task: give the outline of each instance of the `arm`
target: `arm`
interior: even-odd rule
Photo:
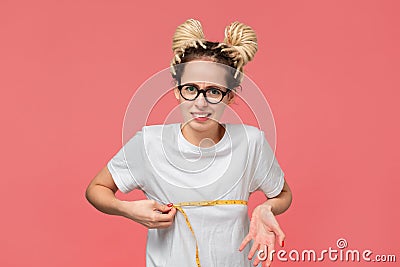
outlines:
[[[255,267],[261,260],[265,261],[265,266],[270,266],[271,262],[269,255],[270,252],[275,249],[275,242],[277,237],[282,248],[284,244],[285,235],[279,225],[274,215],[277,215],[282,213],[288,209],[292,201],[292,194],[288,184],[285,182],[282,191],[278,196],[269,199],[254,209],[251,220],[249,233],[243,241],[239,249],[241,251],[251,240],[255,240],[248,255],[249,260],[252,259],[256,251],[259,250],[257,254],[258,256],[254,261]],[[269,254],[262,254],[265,252]]]
[[[270,210],[274,215],[278,215],[284,212],[290,207],[292,200],[292,193],[286,181],[285,182],[283,188],[281,192],[278,196],[269,199],[262,204],[260,206],[264,207]]]
[[[148,228],[165,228],[170,226],[173,222],[174,216],[176,213],[176,209],[159,203],[153,200],[123,201],[118,199],[115,195],[118,189],[106,165],[94,178],[87,187],[86,192],[86,198],[95,208],[104,213],[112,215],[122,216],[132,220],[141,224]]]

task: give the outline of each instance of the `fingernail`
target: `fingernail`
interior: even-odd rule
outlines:
[[[284,239],[282,242],[282,247],[284,247]]]
[[[170,203],[166,205],[169,207],[172,207],[173,205],[174,204]]]

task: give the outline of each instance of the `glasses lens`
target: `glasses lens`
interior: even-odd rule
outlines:
[[[191,85],[184,85],[183,87],[182,85],[181,93],[182,97],[188,100],[193,100],[197,97],[198,93],[198,90],[195,86]]]
[[[223,91],[217,88],[210,88],[206,90],[206,96],[207,100],[211,103],[216,103],[220,102],[223,98],[224,97],[223,92]]]

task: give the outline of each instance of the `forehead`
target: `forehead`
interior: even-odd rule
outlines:
[[[203,82],[215,84],[227,87],[227,72],[230,67],[223,64],[218,63],[210,61],[192,61],[185,64],[184,69],[181,79],[182,84],[190,82]]]

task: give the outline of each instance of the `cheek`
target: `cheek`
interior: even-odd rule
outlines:
[[[211,110],[213,114],[212,116],[216,119],[219,120],[222,116],[224,112],[224,106],[222,105],[218,105],[214,107]]]
[[[186,100],[181,97],[179,99],[179,104],[181,107],[185,107],[190,106],[191,102]]]
[[[187,111],[191,108],[192,104],[190,101],[187,101],[182,98],[180,98],[179,101],[179,106],[180,110],[184,112],[189,112]]]
[[[224,104],[220,104],[216,105],[214,108],[213,106],[213,111],[218,114],[222,113],[222,111],[223,113],[226,107]]]

